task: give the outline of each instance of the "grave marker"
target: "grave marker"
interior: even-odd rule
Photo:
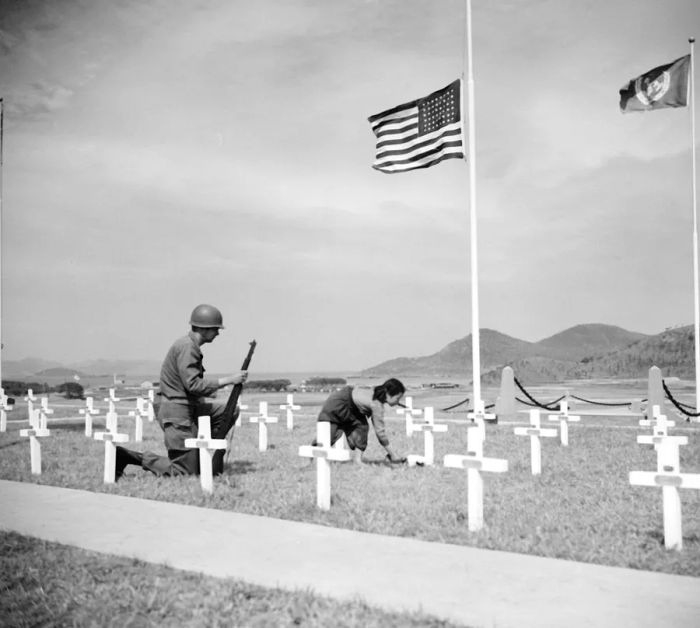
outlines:
[[[92,437],[93,426],[92,423],[92,416],[99,414],[98,410],[94,408],[93,401],[93,397],[86,397],[86,408],[79,410],[79,414],[83,414],[85,418],[85,436]]]
[[[40,427],[38,423],[37,411],[34,411],[34,415],[30,419],[30,428],[20,430],[20,437],[29,437],[30,448],[31,474],[40,475],[42,471],[41,452],[41,445],[38,438],[46,437],[50,435],[50,430]]]
[[[287,400],[286,404],[280,405],[279,408],[286,411],[286,425],[288,430],[292,430],[294,426],[293,424],[294,422],[293,411],[301,409],[302,406],[294,405],[293,400],[293,394],[287,394]]]
[[[502,473],[508,471],[508,461],[504,459],[487,458],[483,457],[483,445],[484,441],[482,429],[478,426],[472,426],[467,429],[467,455],[449,454],[444,457],[444,466],[451,468],[467,469],[468,529],[472,531],[480,531],[483,527],[483,481],[482,472],[491,472]]]
[[[33,414],[34,410],[34,402],[38,401],[38,399],[33,393],[33,389],[28,389],[27,394],[24,398],[25,401],[27,401],[27,409],[29,421],[30,419],[30,425]]]
[[[155,400],[155,393],[153,389],[149,389],[147,393],[147,397],[145,401],[146,410],[149,423],[152,422],[155,418],[154,404]]]
[[[557,437],[557,429],[542,428],[540,424],[540,411],[536,409],[529,410],[530,422],[530,427],[522,428],[515,428],[514,433],[518,435],[530,437],[531,458],[531,471],[533,475],[537,475],[541,474],[541,446],[540,437]]]
[[[249,417],[249,422],[258,424],[259,428],[259,451],[262,452],[266,451],[268,447],[268,432],[267,423],[278,423],[278,417],[269,416],[267,413],[268,406],[267,402],[261,401],[259,404],[259,414]]]
[[[548,421],[558,421],[559,423],[560,442],[562,446],[568,446],[569,442],[568,437],[568,422],[576,422],[580,421],[580,416],[574,415],[569,415],[568,401],[560,401],[560,409],[558,414],[548,415]]]
[[[445,424],[435,424],[434,419],[434,410],[431,406],[424,409],[424,423],[413,423],[412,428],[412,432],[424,432],[424,455],[409,454],[407,458],[408,466],[425,465],[429,466],[434,464],[434,432],[446,432],[449,427]]]
[[[104,483],[107,484],[115,483],[116,479],[116,448],[114,443],[119,443],[128,442],[128,434],[117,433],[117,414],[113,411],[108,411],[106,417],[106,425],[107,431],[94,433],[94,439],[103,441],[105,445],[105,452]]]
[[[666,415],[661,413],[660,406],[654,405],[651,409],[651,413],[652,419],[643,419],[639,421],[639,425],[643,427],[652,427],[653,431],[655,435],[666,435],[669,427],[675,426],[675,422],[668,420]]]
[[[666,548],[679,551],[682,549],[682,521],[679,488],[700,489],[700,474],[685,474],[680,472],[679,455],[679,446],[687,444],[687,437],[640,435],[637,442],[655,445],[657,450],[657,472],[633,471],[629,473],[630,484],[637,486],[662,486],[664,534],[664,544]]]
[[[396,407],[397,414],[404,416],[406,423],[406,435],[411,437],[413,433],[413,416],[421,416],[422,410],[413,408],[413,397],[405,397],[404,403],[404,407],[398,406]]]
[[[110,387],[109,392],[109,397],[103,400],[109,403],[108,413],[116,413],[116,408],[115,404],[121,400],[115,396],[115,389]]]
[[[143,419],[148,417],[148,414],[146,406],[146,402],[142,397],[137,397],[136,402],[136,409],[128,412],[128,415],[134,417],[135,426],[134,442],[140,442],[143,440]]]
[[[196,439],[185,439],[185,447],[199,449],[200,476],[200,480],[203,491],[207,493],[213,493],[213,469],[212,462],[214,450],[224,450],[228,447],[226,439],[212,439],[211,434],[210,416],[200,416],[198,419],[198,434]]]
[[[329,510],[331,502],[331,461],[345,462],[351,459],[351,451],[344,449],[338,449],[331,447],[330,423],[326,421],[317,421],[317,445],[300,446],[298,451],[299,456],[316,459],[317,492],[317,506],[322,510]]]
[[[474,410],[467,413],[467,418],[478,428],[482,441],[484,441],[486,436],[485,427],[486,421],[496,421],[496,414],[486,413],[484,400],[478,400],[475,404]]]

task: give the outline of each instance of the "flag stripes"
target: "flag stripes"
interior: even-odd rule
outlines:
[[[386,173],[394,173],[429,167],[447,159],[465,157],[462,138],[462,118],[460,104],[458,80],[443,89],[433,93],[428,96],[393,108],[370,117],[369,121],[376,138],[376,153],[373,168]]]

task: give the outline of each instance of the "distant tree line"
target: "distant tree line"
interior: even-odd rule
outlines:
[[[45,383],[4,380],[2,386],[5,394],[9,396],[22,398],[27,395],[29,388],[36,394],[46,394],[55,393],[62,394],[68,399],[84,399],[84,390],[83,386],[76,382],[66,382],[53,387]]]
[[[346,379],[337,377],[313,377],[305,380],[305,384],[310,387],[319,387],[338,386],[342,386],[347,384]]]
[[[244,384],[245,389],[261,391],[273,391],[277,392],[286,390],[291,383],[291,381],[287,379],[274,379],[270,380],[259,380],[249,381]]]

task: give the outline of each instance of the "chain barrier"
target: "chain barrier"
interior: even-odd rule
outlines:
[[[688,421],[690,417],[700,417],[700,413],[696,412],[690,412],[684,408],[688,408],[693,407],[681,403],[674,398],[667,386],[665,380],[662,379],[662,385],[667,397],[676,408],[683,414],[687,417],[685,421]]]
[[[518,387],[526,396],[532,403],[530,404],[526,402],[519,399],[518,400],[527,405],[531,405],[550,411],[558,411],[559,407],[553,404],[558,404],[561,400],[565,398],[565,394],[556,400],[546,403],[539,402],[535,399],[526,391],[517,378],[514,377],[514,382]]]
[[[616,407],[631,406],[632,402],[615,402],[617,403],[609,402],[595,401],[586,399],[575,395],[570,395],[571,398],[589,404],[603,406]]]
[[[518,397],[514,398],[519,402],[530,407],[538,407],[550,411],[557,411],[560,409],[557,407],[549,407],[559,403],[566,396],[562,396],[552,401],[549,406],[540,404],[539,402],[532,403]]]
[[[466,398],[466,399],[446,408],[442,408],[440,411],[446,412],[458,407],[470,401],[469,397]]]

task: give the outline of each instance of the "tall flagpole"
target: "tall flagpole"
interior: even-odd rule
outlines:
[[[469,169],[469,199],[470,221],[471,257],[471,310],[472,332],[472,358],[474,409],[476,413],[481,404],[480,367],[479,305],[478,280],[476,197],[475,137],[474,102],[474,82],[473,78],[471,22],[471,0],[466,0],[466,30],[467,80],[468,153],[466,157]]]
[[[4,101],[0,96],[0,388],[2,388],[2,352],[3,348],[2,341],[2,201],[3,165],[4,131]]]
[[[695,122],[695,84],[694,61],[694,38],[689,38],[690,50],[690,100],[691,134],[692,174],[693,231],[693,262],[694,284],[694,338],[695,360],[696,404],[696,412],[700,412],[700,292],[698,276],[698,242],[697,209],[696,143]]]

